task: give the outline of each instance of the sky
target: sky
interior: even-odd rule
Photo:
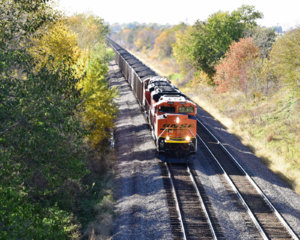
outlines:
[[[131,22],[169,24],[177,24],[181,22],[192,24],[197,20],[206,20],[212,14],[218,11],[231,11],[235,10],[244,4],[249,5],[254,5],[257,10],[263,13],[264,18],[257,21],[259,25],[268,27],[277,26],[282,26],[285,31],[300,25],[300,0],[153,0],[149,1],[139,0],[56,0],[57,8],[64,11],[67,15],[71,15],[75,13],[90,13],[100,17],[111,24],[116,23],[127,23]]]

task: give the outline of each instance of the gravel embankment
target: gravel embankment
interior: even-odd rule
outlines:
[[[119,113],[116,120],[115,137],[116,156],[117,156],[115,167],[116,183],[115,197],[116,201],[116,213],[113,239],[172,239],[171,229],[169,221],[169,216],[164,187],[159,166],[155,154],[155,147],[149,127],[131,90],[128,84],[122,76],[114,62],[110,62],[110,86],[116,86],[119,90],[119,98],[116,100],[119,107]]]

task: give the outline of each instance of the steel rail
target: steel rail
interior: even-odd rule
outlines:
[[[187,169],[195,189],[200,201],[201,206],[203,209],[207,220],[212,234],[214,239],[217,240],[217,236],[208,212],[207,208],[201,195],[197,184],[195,178],[195,177],[190,170],[190,168],[187,164]]]
[[[198,134],[197,135],[199,139],[212,156],[220,168],[222,170],[225,177],[234,191],[237,195],[242,203],[246,209],[247,212],[258,230],[263,238],[263,239],[267,240],[269,239],[255,216],[252,212],[248,205],[235,185],[225,170],[219,162],[215,156],[212,152],[207,145]]]
[[[173,182],[172,175],[170,171],[169,167],[167,163],[165,163],[166,168],[167,170],[171,185],[173,196],[175,200],[175,203],[178,214],[179,219],[181,227],[181,228],[183,235],[183,239],[186,240],[187,240],[185,229],[182,217],[182,214],[180,208],[178,199],[175,187]]]
[[[197,118],[196,118],[198,123],[205,128],[208,133],[216,140],[217,144],[221,146],[222,148],[229,156],[243,173],[249,181],[251,184],[257,191],[271,209],[285,228],[289,233],[293,239],[298,240],[299,240],[299,238],[280,213],[278,211],[270,201],[260,188],[255,182],[243,168],[240,164],[235,158],[227,149],[210,130]],[[265,232],[261,227],[256,218],[241,195],[229,176],[209,148],[204,142],[198,134],[197,135],[198,137],[202,142],[214,158],[217,163],[224,173],[232,186],[232,187],[238,191],[238,196],[242,199],[243,199],[242,203],[247,205],[247,209],[251,212],[250,216],[253,220],[255,219],[254,223],[259,225],[259,231],[264,234],[262,235],[264,239],[268,239],[268,238]]]

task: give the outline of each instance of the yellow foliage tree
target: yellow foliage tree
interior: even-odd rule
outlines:
[[[182,32],[188,27],[183,23],[180,24],[175,26],[171,28],[168,28],[162,31],[158,37],[155,40],[154,50],[157,55],[162,58],[171,56],[173,52],[173,46],[176,42],[176,33]]]
[[[76,33],[72,32],[66,24],[66,22],[62,20],[50,25],[48,30],[43,32],[42,36],[38,38],[34,38],[32,41],[33,44],[29,50],[35,61],[35,70],[38,71],[46,66],[49,71],[54,71],[63,62],[70,67],[73,67],[77,62],[81,55],[81,51],[77,44],[77,37]]]
[[[91,15],[78,14],[78,15],[71,16],[68,20],[68,24],[71,30],[78,34],[78,45],[79,45],[81,49],[92,49],[97,43],[105,41],[106,35],[108,32],[108,27],[104,24],[104,20],[98,17]]]
[[[84,101],[82,105],[83,109],[82,114],[86,127],[89,133],[88,136],[89,142],[96,146],[101,143],[105,139],[110,138],[110,133],[109,129],[112,129],[117,110],[113,100],[117,93],[115,89],[109,89],[106,77],[108,70],[107,62],[111,59],[113,53],[112,50],[107,50],[103,44],[97,44],[94,48],[86,63],[86,77],[81,80],[78,86],[81,90]]]
[[[192,45],[193,47],[191,36],[193,30],[194,29],[190,26],[185,29],[185,31],[180,31],[176,32],[176,41],[177,42],[172,45],[173,49],[173,54],[180,67],[182,72],[185,74],[191,69],[193,68],[192,55]]]

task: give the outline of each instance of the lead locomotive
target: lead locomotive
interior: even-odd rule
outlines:
[[[179,152],[188,153],[193,153],[197,151],[197,142],[196,133],[197,121],[195,117],[196,113],[196,105],[192,102],[168,80],[158,75],[151,69],[145,65],[139,60],[127,51],[111,40],[109,38],[109,41],[116,53],[115,59],[121,70],[124,76],[129,83],[141,106],[144,109],[150,125],[151,125],[158,152],[170,152],[175,153]]]

